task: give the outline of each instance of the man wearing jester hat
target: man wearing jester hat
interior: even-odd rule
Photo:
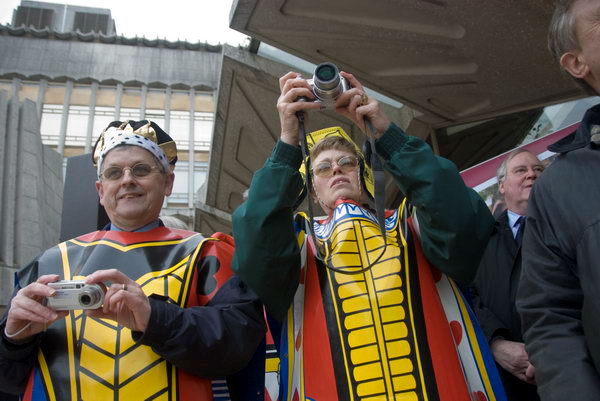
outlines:
[[[237,277],[232,277],[230,263],[233,252],[233,241],[224,234],[206,238],[197,233],[165,227],[158,217],[165,197],[171,194],[174,178],[173,167],[177,159],[176,145],[156,123],[144,121],[112,122],[102,133],[94,149],[93,160],[98,170],[97,192],[111,222],[105,228],[62,243],[46,251],[17,273],[16,288],[7,313],[0,322],[0,390],[24,394],[24,400],[136,400],[157,399],[182,400],[213,400],[211,380],[205,377],[226,377],[247,365],[265,331],[261,304]],[[49,307],[58,291],[48,284],[59,280],[82,280],[86,284],[100,284],[105,291],[102,306],[97,309],[61,311]]]
[[[233,214],[233,229],[237,244],[232,267],[263,301],[270,317],[271,330],[281,359],[279,371],[279,394],[269,394],[281,400],[345,401],[350,400],[442,400],[503,399],[504,395],[491,357],[454,280],[466,283],[473,278],[494,223],[488,208],[478,194],[465,186],[453,163],[434,155],[426,143],[405,133],[387,119],[376,100],[366,95],[360,82],[350,73],[340,73],[353,86],[336,99],[336,111],[356,124],[367,137],[371,132],[364,122],[370,121],[376,151],[407,200],[399,208],[385,212],[385,236],[375,214],[367,204],[372,192],[372,173],[361,152],[340,127],[328,128],[309,134],[311,196],[328,215],[324,220],[315,220],[312,228],[304,213],[293,214],[304,185],[297,114],[321,107],[317,102],[297,102],[298,97],[315,98],[309,84],[296,73],[290,72],[280,79],[281,94],[277,104],[281,126],[281,136],[265,165],[254,176],[247,199]]]

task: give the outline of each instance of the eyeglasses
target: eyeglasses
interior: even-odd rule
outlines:
[[[333,165],[336,164],[340,168],[342,172],[347,173],[352,171],[356,169],[359,162],[357,157],[351,156],[343,156],[335,162],[329,161],[323,161],[317,164],[313,169],[313,175],[324,178],[329,177],[333,174]]]
[[[107,168],[102,172],[101,177],[107,180],[113,181],[121,179],[124,175],[125,170],[129,170],[131,175],[136,178],[143,178],[149,175],[156,170],[160,170],[159,166],[152,166],[148,164],[144,163],[139,163],[131,167],[126,167],[112,166]]]

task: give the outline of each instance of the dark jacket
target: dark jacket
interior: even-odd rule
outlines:
[[[517,312],[515,302],[521,271],[521,251],[516,242],[509,224],[508,213],[504,211],[497,220],[489,242],[479,267],[473,286],[473,300],[475,312],[488,341],[500,338],[511,341],[523,342],[520,318]],[[521,380],[498,365],[499,370],[509,401],[526,400],[539,400],[536,387]]]
[[[591,127],[600,124],[600,105],[588,110],[578,130],[548,149],[561,153],[556,160],[536,182],[529,201],[528,220],[524,236],[522,277],[517,296],[517,307],[521,316],[526,347],[532,362],[536,368],[536,378],[540,395],[543,400],[600,400],[600,153],[600,146],[591,141]]]

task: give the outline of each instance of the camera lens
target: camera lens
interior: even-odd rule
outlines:
[[[92,308],[97,306],[102,302],[104,295],[103,291],[97,286],[92,285],[90,286],[85,285],[83,289],[79,296],[79,303],[80,307],[84,308],[88,308],[88,307]]]
[[[322,64],[316,69],[315,74],[315,75],[319,81],[329,81],[336,77],[337,73],[335,66],[334,66],[330,64]]]
[[[343,80],[336,65],[330,62],[326,62],[318,65],[315,70],[313,77],[313,92],[318,99],[325,102],[333,102],[344,90]]]
[[[80,303],[85,306],[90,305],[92,301],[91,297],[87,294],[82,294],[80,297]]]

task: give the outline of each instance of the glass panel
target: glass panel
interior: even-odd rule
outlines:
[[[173,193],[178,193],[187,195],[188,180],[187,163],[185,162],[178,162],[175,172],[175,179],[173,187]]]
[[[58,140],[63,109],[62,105],[51,105],[47,104],[43,106],[41,126],[40,131],[42,140],[45,145],[58,145]]]
[[[189,112],[177,111],[171,111],[170,130],[170,135],[175,141],[179,150],[188,149],[189,137]]]
[[[147,94],[146,103],[146,109],[159,109],[164,110],[165,106],[165,93],[161,91],[153,90],[149,90]]]
[[[110,107],[96,107],[95,111],[93,131],[92,132],[92,148],[97,140],[100,134],[114,119],[114,108]]]
[[[100,87],[97,92],[96,103],[97,106],[103,106],[114,107],[116,100],[116,87]]]
[[[173,91],[171,98],[171,111],[185,111],[189,112],[190,109],[189,92],[183,92]]]
[[[194,148],[196,151],[201,150],[208,151],[210,147],[214,122],[211,120],[200,120],[196,119],[195,122],[195,139],[194,137],[195,146]]]
[[[214,99],[211,93],[196,93],[195,100],[195,112],[207,112],[212,114],[215,110]]]
[[[44,97],[44,103],[46,104],[63,105],[64,101],[65,92],[65,88],[64,84],[50,84],[47,88]]]
[[[208,163],[204,162],[195,162],[194,167],[194,193],[195,195],[200,188],[205,182],[207,175],[208,167]]]
[[[73,88],[70,101],[70,105],[84,106],[88,106],[91,102],[91,86],[84,86],[78,85]]]
[[[65,146],[74,146],[81,147],[85,146],[85,142],[87,133],[87,126],[89,114],[89,107],[85,106],[70,106],[69,111],[69,116],[67,124],[67,132]]]
[[[136,88],[124,88],[122,100],[122,107],[127,108],[133,108],[137,109],[137,115],[135,119],[138,120],[139,118],[139,109],[141,105],[141,90]]]
[[[121,108],[120,115],[120,120],[123,121],[130,120],[134,120],[136,121],[140,119],[140,116],[139,109],[135,108]]]

